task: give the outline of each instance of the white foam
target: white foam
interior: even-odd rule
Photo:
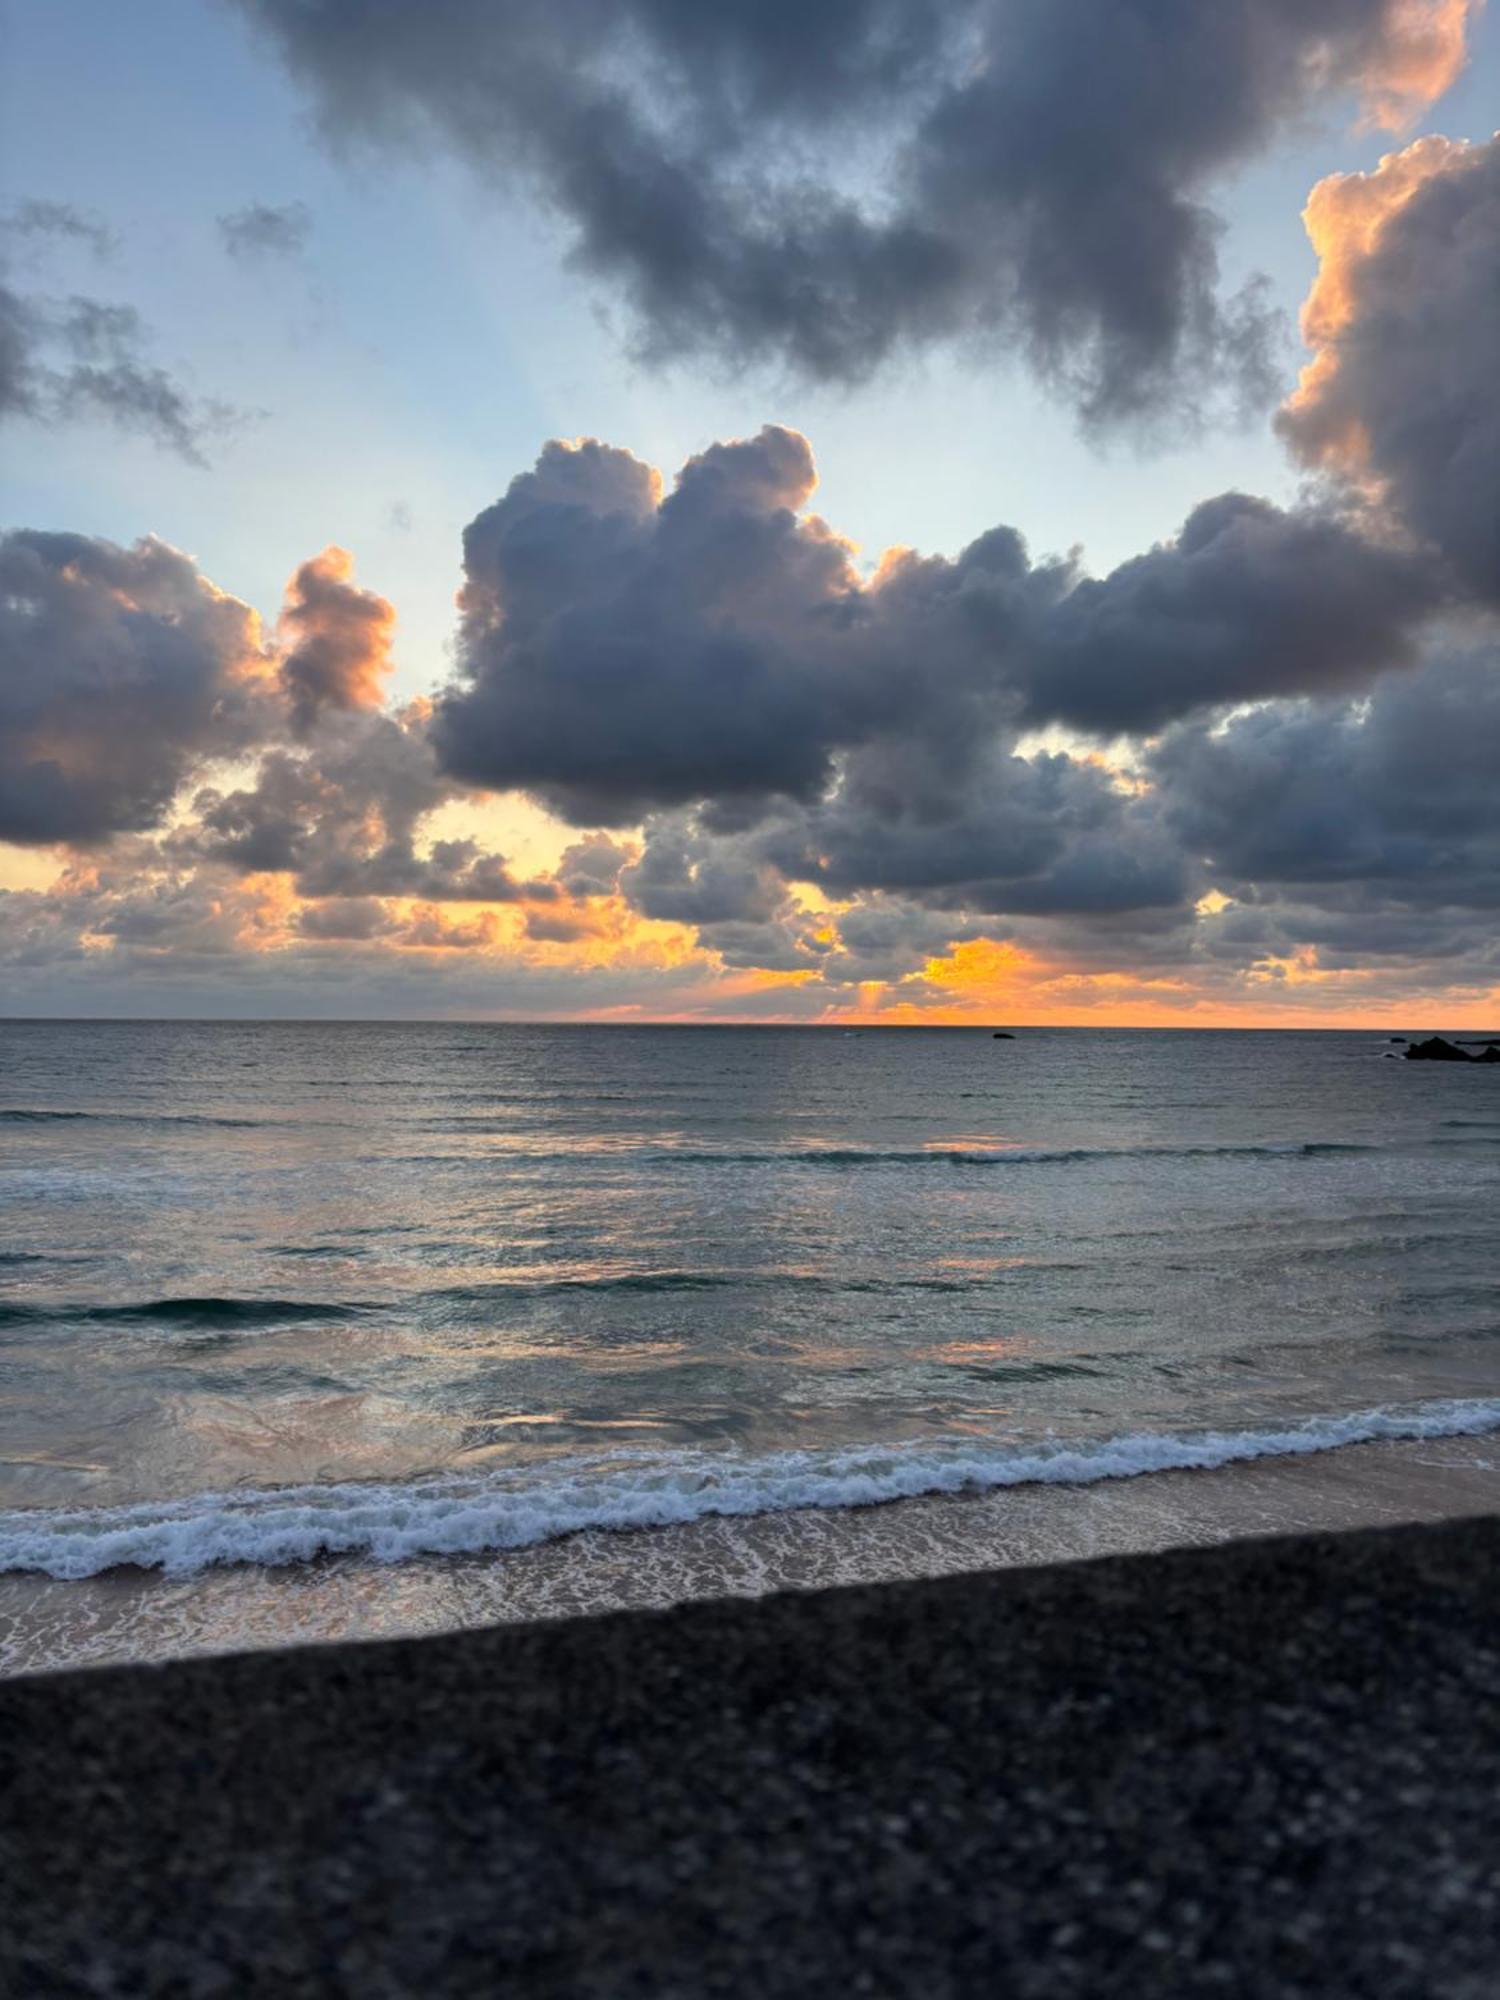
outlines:
[[[0,1512],[0,1571],[29,1571],[72,1581],[128,1565],[184,1576],[216,1564],[288,1565],[331,1554],[357,1554],[388,1564],[421,1555],[466,1554],[526,1547],[588,1528],[636,1529],[805,1508],[847,1508],[927,1494],[979,1491],[1036,1483],[1078,1484],[1322,1452],[1357,1443],[1480,1435],[1500,1430],[1500,1399],[1462,1399],[1309,1418],[1288,1427],[1258,1431],[1130,1434],[1096,1442],[1061,1441],[1029,1446],[975,1440],[775,1453],[758,1457],[695,1450],[666,1456],[630,1451],[486,1475],[444,1474],[396,1484],[352,1483],[193,1495],[185,1500],[79,1510],[36,1509]]]

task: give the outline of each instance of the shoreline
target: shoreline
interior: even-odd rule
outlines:
[[[1267,1540],[812,1593],[793,1593],[351,1647],[320,1647],[0,1682],[0,1859],[10,1892],[0,1916],[0,1969],[17,1991],[87,1994],[142,1990],[652,1996],[882,1994],[1152,1995],[1202,1991],[1473,1996],[1487,1990],[1500,1954],[1500,1731],[1500,1517]]]
[[[0,1575],[0,1676],[216,1654],[264,1647],[414,1637],[736,1596],[904,1581],[1227,1542],[1251,1537],[1419,1523],[1500,1512],[1500,1433],[1346,1445],[1309,1455],[1247,1459],[1208,1469],[1164,1470],[1088,1484],[1031,1484],[980,1492],[922,1494],[872,1505],[797,1509],[626,1530],[587,1529],[525,1548],[380,1563],[357,1557],[322,1558],[278,1567],[224,1565],[178,1579],[126,1568],[71,1582],[17,1574]]]

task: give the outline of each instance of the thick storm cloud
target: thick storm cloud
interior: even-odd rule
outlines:
[[[156,824],[200,761],[234,753],[261,737],[272,705],[256,617],[247,606],[215,589],[183,554],[150,537],[128,549],[83,535],[19,531],[0,538],[0,839],[21,843],[92,842]]]
[[[1499,136],[1482,146],[1429,137],[1384,160],[1373,173],[1332,176],[1315,189],[1306,215],[1321,261],[1320,275],[1304,314],[1304,331],[1318,353],[1279,421],[1283,434],[1307,463],[1370,485],[1414,534],[1441,550],[1467,591],[1492,605],[1500,605],[1500,140]]]
[[[530,187],[570,230],[576,260],[624,295],[648,357],[704,352],[729,364],[769,360],[822,380],[857,381],[902,348],[977,335],[1021,349],[1096,422],[1119,421],[1226,389],[1231,399],[1269,393],[1258,295],[1225,300],[1218,279],[1214,187],[1320,100],[1358,95],[1376,121],[1396,126],[1445,89],[1461,65],[1471,0],[1016,0],[839,0],[813,7],[760,0],[586,0],[561,10],[540,0],[440,0],[418,9],[396,0],[238,0],[313,93],[331,135],[422,149],[440,141],[489,177]]]

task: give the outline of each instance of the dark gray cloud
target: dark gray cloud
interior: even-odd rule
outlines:
[[[17,531],[0,539],[0,840],[88,844],[156,824],[194,768],[205,758],[232,754],[263,737],[272,704],[257,671],[262,664],[254,616],[245,605],[212,589],[186,556],[151,538],[128,549],[80,535]]]
[[[0,421],[20,418],[48,425],[100,419],[124,430],[137,432],[191,464],[204,467],[208,442],[238,420],[227,404],[199,400],[145,354],[146,332],[138,314],[130,307],[78,296],[60,300],[20,292],[4,282],[0,269]]]
[[[558,893],[551,881],[518,881],[501,856],[485,851],[472,839],[440,839],[419,852],[424,820],[456,795],[456,787],[437,770],[427,732],[425,710],[420,706],[393,715],[364,712],[327,715],[313,738],[294,748],[274,747],[261,757],[251,784],[231,790],[202,788],[193,800],[193,825],[175,840],[175,853],[245,873],[286,873],[301,896],[349,901],[388,896],[439,902],[505,902],[554,899]]]
[[[1190,709],[1356,686],[1414,657],[1419,628],[1448,598],[1443,575],[1420,556],[1373,541],[1346,520],[1314,508],[1287,510],[1232,492],[1197,506],[1175,539],[1123,564],[1102,580],[1084,579],[1052,611],[1025,666],[1029,707],[1036,720],[1059,720],[1102,735],[1149,732]]]
[[[303,202],[294,201],[281,207],[255,202],[217,217],[217,226],[222,244],[231,257],[244,261],[272,257],[295,257],[305,249],[312,227],[312,214]]]
[[[811,8],[777,0],[583,0],[562,10],[541,0],[437,0],[417,10],[392,0],[238,0],[313,93],[330,134],[424,150],[440,142],[487,175],[529,186],[570,227],[576,259],[626,298],[647,356],[704,352],[730,363],[771,360],[823,380],[854,381],[906,346],[978,336],[1019,347],[1095,421],[1123,420],[1226,390],[1231,400],[1267,394],[1265,321],[1255,292],[1226,302],[1218,284],[1215,183],[1323,97],[1358,90],[1387,112],[1419,65],[1431,11],[1406,0],[967,0],[838,0]],[[1446,79],[1443,63],[1427,63],[1428,95]]]
[[[296,922],[299,935],[311,940],[326,942],[366,942],[388,934],[395,924],[384,902],[376,897],[338,897],[304,906],[298,913]]]
[[[1034,800],[1064,776],[1007,760],[1022,729],[1059,722],[1103,736],[1147,733],[1196,710],[1355,686],[1412,659],[1421,629],[1449,600],[1443,570],[1415,553],[1374,541],[1336,513],[1225,495],[1196,508],[1177,538],[1093,581],[1065,563],[1033,564],[1014,530],[994,528],[952,560],[899,555],[867,581],[832,530],[802,509],[815,480],[809,448],[796,433],[769,427],[755,439],[712,447],[689,462],[664,500],[653,473],[626,453],[595,443],[555,445],[466,531],[459,678],[438,703],[433,734],[440,761],[458,780],[494,790],[526,789],[574,824],[627,826],[653,810],[698,804],[707,829],[725,835],[755,824],[781,799],[817,809],[838,790],[844,827],[858,811],[862,855],[899,837],[912,877],[877,878],[885,888],[911,887],[930,868],[934,880],[982,880],[986,845],[1014,843],[1003,822],[1013,802],[1036,838]],[[838,841],[807,835],[823,862],[810,879],[839,880]],[[955,849],[974,852],[955,876]]]
[[[1171,831],[1221,888],[1257,902],[1321,903],[1353,922],[1377,909],[1424,913],[1424,935],[1440,930],[1435,915],[1454,908],[1500,910],[1500,650],[1492,640],[1482,647],[1437,653],[1416,673],[1386,680],[1367,698],[1354,702],[1310,701],[1266,706],[1214,730],[1195,722],[1170,732],[1153,753],[1150,766]]]
[[[559,886],[572,898],[584,898],[613,895],[617,889],[621,870],[633,856],[633,849],[597,832],[568,847],[560,858],[555,872]]]
[[[846,547],[795,513],[813,484],[810,453],[796,434],[769,428],[752,442],[716,447],[688,463],[675,491],[658,507],[655,475],[627,453],[590,442],[577,449],[556,444],[466,531],[461,634],[462,680],[439,704],[433,731],[440,757],[457,778],[494,789],[525,788],[580,825],[630,824],[651,807],[715,795],[815,794],[829,781],[831,749],[852,726],[836,658],[822,674],[816,663],[837,652],[841,619],[854,612],[854,576]]]
[[[1322,350],[1319,371],[1278,420],[1283,434],[1306,461],[1345,476],[1374,478],[1397,515],[1415,534],[1442,550],[1467,591],[1500,607],[1500,140],[1499,136],[1483,146],[1424,139],[1368,176],[1336,177],[1314,193],[1314,217],[1325,216],[1324,268],[1333,294],[1323,315],[1315,291],[1309,318]]]
[[[192,464],[204,467],[208,442],[240,419],[228,404],[200,399],[149,357],[149,333],[133,307],[80,295],[56,296],[39,288],[33,276],[22,285],[12,267],[46,262],[46,252],[71,243],[84,243],[99,257],[114,248],[114,234],[100,218],[65,203],[29,199],[0,220],[0,421],[22,419],[49,425],[97,419],[143,435]]]
[[[742,843],[702,836],[688,821],[668,817],[651,826],[640,858],[621,872],[618,886],[629,902],[646,917],[708,928],[769,922],[781,914],[787,897],[786,885],[771,862]]]
[[[991,746],[940,797],[925,788],[918,755],[898,742],[851,754],[830,797],[769,827],[759,845],[787,878],[811,882],[838,899],[876,890],[930,908],[997,914],[1085,914],[1181,904],[1192,885],[1182,853],[1161,827],[1153,802],[1136,799],[1101,767],[1063,754],[1018,755],[1002,742]]]

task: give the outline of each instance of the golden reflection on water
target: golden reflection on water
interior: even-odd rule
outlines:
[[[1033,1260],[1021,1255],[1000,1256],[944,1256],[933,1260],[933,1269],[979,1273],[1028,1268]]]
[[[946,1362],[961,1362],[1030,1359],[1036,1358],[1040,1350],[1036,1341],[1024,1335],[1006,1334],[984,1338],[947,1341],[923,1348],[921,1358]]]

